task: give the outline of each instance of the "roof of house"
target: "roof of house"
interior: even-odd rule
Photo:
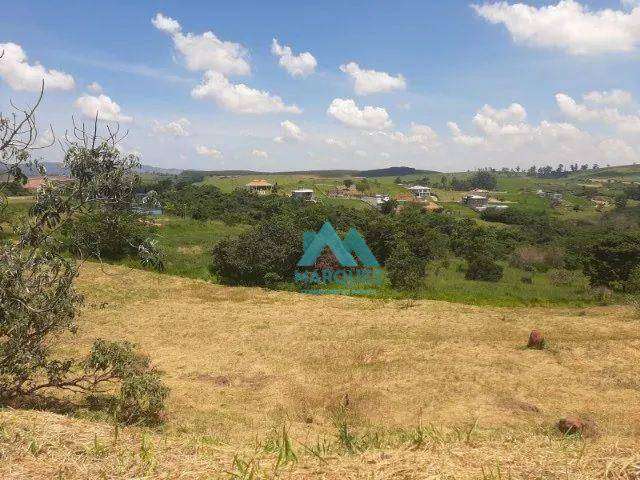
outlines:
[[[394,199],[399,202],[420,202],[413,195],[404,193],[394,195]]]
[[[296,189],[298,190],[293,190],[292,194],[293,193],[314,193],[314,190],[310,189]]]
[[[409,190],[419,190],[430,189],[430,187],[418,185],[414,185],[416,186],[409,187]]]
[[[29,190],[35,190],[44,184],[46,180],[53,182],[70,182],[74,180],[68,177],[58,176],[51,176],[49,177],[35,177],[29,178],[27,182],[23,187],[24,189]]]
[[[488,200],[488,198],[484,196],[474,195],[468,195],[464,198],[473,199],[480,200],[480,199],[484,200]]]
[[[255,179],[245,185],[248,187],[272,187],[273,185],[266,180],[264,179]]]

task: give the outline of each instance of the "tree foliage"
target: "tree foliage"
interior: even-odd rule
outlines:
[[[131,184],[127,163],[119,162],[116,149],[117,134],[110,131],[108,137],[99,140],[96,127],[90,135],[83,127],[76,132],[76,141],[69,141],[65,162],[75,180],[72,184],[62,185],[47,182],[39,189],[29,216],[13,227],[17,240],[4,242],[0,247],[0,403],[11,403],[25,397],[43,396],[53,390],[62,389],[77,393],[106,393],[119,386],[120,390],[116,400],[118,418],[124,421],[159,420],[167,393],[159,375],[147,358],[135,352],[132,345],[125,343],[97,341],[88,358],[83,359],[61,354],[54,347],[61,335],[77,332],[76,313],[83,299],[73,286],[79,270],[74,260],[66,255],[62,232],[89,212],[113,209],[130,199],[121,192],[129,192]],[[18,144],[0,144],[4,158],[27,159],[30,151],[24,142]],[[81,244],[78,251],[84,251],[87,245]],[[33,132],[27,138],[32,141]]]

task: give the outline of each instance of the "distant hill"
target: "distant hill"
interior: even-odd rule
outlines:
[[[41,164],[45,169],[47,174],[51,176],[63,176],[68,175],[68,171],[62,163],[54,162],[42,162]],[[177,175],[183,171],[179,169],[167,169],[159,167],[144,165],[142,165],[140,169],[140,173],[151,173],[160,174]],[[24,171],[28,177],[37,177],[41,175],[36,168],[25,168]]]
[[[402,176],[420,174],[428,175],[439,172],[430,170],[420,170],[410,167],[402,166],[368,170],[350,170],[346,169],[326,170],[308,170],[268,172],[253,170],[213,170],[215,171],[170,169],[146,165],[141,166],[141,173],[153,174],[176,175],[186,182],[198,182],[209,176],[254,176],[277,175],[309,175],[328,178],[345,177],[375,177]],[[41,163],[45,168],[48,175],[67,175],[68,171],[64,167],[62,163],[48,162]],[[30,177],[37,177],[40,173],[35,169],[26,169],[25,173]]]
[[[378,169],[372,170],[360,171],[358,176],[367,177],[372,177],[401,176],[419,174],[429,174],[438,173],[437,171],[425,170],[419,170],[409,167],[388,167],[390,168]]]
[[[428,170],[418,170],[411,167],[389,167],[389,168],[370,170],[308,170],[290,171],[270,172],[247,170],[222,170],[212,171],[186,170],[180,173],[181,179],[188,182],[198,182],[209,176],[256,176],[279,175],[310,175],[320,177],[332,178],[341,177],[371,177],[402,176],[420,174],[431,174],[439,172]]]
[[[640,181],[640,164],[630,165],[605,167],[595,170],[578,171],[570,174],[571,178],[618,178],[626,180],[631,180]]]

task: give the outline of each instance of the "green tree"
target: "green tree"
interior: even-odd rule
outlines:
[[[467,268],[465,274],[465,278],[469,280],[476,280],[492,282],[497,282],[503,277],[503,267],[494,261],[496,260],[485,254],[478,253],[467,256]]]
[[[59,234],[75,216],[82,213],[85,206],[100,202],[116,202],[109,189],[96,189],[96,179],[89,175],[78,175],[75,179],[73,196],[64,196],[62,188],[47,182],[39,191],[29,216],[13,227],[17,240],[3,243],[0,247],[0,404],[15,402],[24,397],[39,396],[58,389],[79,393],[93,393],[105,386],[120,387],[120,394],[112,402],[121,420],[158,421],[168,391],[161,382],[159,373],[144,356],[135,352],[132,345],[115,342],[107,343],[97,341],[90,356],[82,359],[60,353],[53,348],[58,337],[77,332],[76,315],[82,299],[73,286],[78,273],[76,262],[65,254]],[[74,166],[75,174],[91,171],[83,162],[87,161],[88,155],[79,155]],[[114,135],[100,142],[95,130],[84,147],[94,149],[96,144],[117,140]],[[108,172],[110,177],[122,179],[122,171],[113,163]],[[71,143],[70,148],[79,147],[77,143]],[[28,157],[29,149],[23,151],[23,155]],[[0,146],[0,153],[9,148]]]
[[[363,179],[356,182],[356,186],[357,190],[364,193],[370,191],[371,187],[368,180],[367,179]]]
[[[624,209],[627,205],[628,200],[628,196],[626,194],[622,193],[615,196],[614,202],[617,209]]]
[[[414,291],[420,289],[424,282],[424,278],[426,261],[414,255],[408,245],[403,242],[399,242],[394,248],[385,265],[386,272],[390,282],[393,287],[400,290]]]
[[[160,253],[155,248],[152,236],[153,231],[141,209],[142,203],[149,200],[149,196],[137,200],[136,192],[140,184],[138,172],[140,165],[138,158],[132,155],[123,155],[116,145],[106,142],[101,142],[91,147],[83,140],[71,144],[66,152],[64,164],[68,169],[74,182],[57,186],[55,194],[64,198],[66,204],[74,213],[65,225],[65,232],[71,252],[85,256],[114,259],[145,251],[155,251],[157,260],[148,262],[159,269],[163,267]]]
[[[611,232],[587,247],[583,258],[585,274],[589,277],[591,285],[604,286],[618,290],[623,290],[632,273],[640,264],[640,233],[634,232],[627,232],[623,233]]]
[[[495,175],[488,171],[480,170],[475,173],[469,180],[468,182],[471,188],[475,188],[489,190],[495,190],[497,187],[497,179]]]
[[[261,223],[257,227],[246,232],[237,238],[225,240],[214,246],[212,253],[212,262],[209,269],[221,282],[229,284],[254,285],[272,285],[275,278],[284,279],[292,279],[296,263],[303,255],[302,238],[303,229],[297,226],[289,216],[280,216]]]

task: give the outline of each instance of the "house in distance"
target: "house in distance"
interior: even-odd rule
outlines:
[[[63,176],[50,176],[48,177],[35,177],[29,178],[27,182],[23,187],[27,191],[35,192],[40,186],[44,185],[47,180],[55,184],[60,184],[69,183],[73,182],[73,179]]]
[[[291,197],[295,199],[299,199],[304,201],[315,202],[316,198],[315,200],[314,190],[310,189],[297,189],[292,191]]]
[[[430,199],[431,195],[431,191],[430,187],[429,187],[418,185],[414,186],[408,188],[409,191],[417,198],[422,199],[426,199],[426,200]]]
[[[249,192],[260,195],[267,195],[273,193],[273,184],[269,183],[266,179],[255,179],[244,186],[249,190]]]

